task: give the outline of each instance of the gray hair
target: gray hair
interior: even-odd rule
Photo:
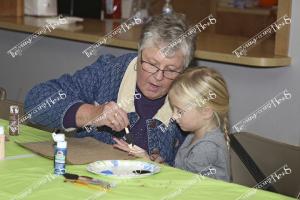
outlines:
[[[179,39],[188,29],[187,23],[183,14],[179,14],[173,13],[175,14],[164,14],[155,16],[148,22],[143,26],[142,33],[139,45],[138,53],[139,58],[142,50],[147,47],[154,47],[152,46],[160,47],[161,44],[166,46],[159,51],[164,54],[164,56],[170,57],[176,52],[174,51],[180,50],[183,54],[185,58],[184,63],[184,68],[188,67],[189,63],[193,58],[195,50],[195,36],[191,36],[182,38],[180,42],[176,42],[175,41]],[[174,47],[169,44],[175,42]]]

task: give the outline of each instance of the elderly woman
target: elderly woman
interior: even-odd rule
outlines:
[[[32,88],[26,97],[25,104],[27,112],[46,100],[49,106],[47,110],[33,115],[31,121],[48,127],[66,129],[88,127],[99,127],[95,129],[84,129],[77,133],[78,137],[90,136],[109,144],[115,144],[114,137],[124,137],[124,128],[129,127],[131,137],[136,145],[146,150],[153,160],[158,159],[172,165],[177,151],[184,138],[180,130],[174,122],[169,123],[172,113],[168,100],[166,96],[173,80],[189,65],[194,53],[194,38],[190,37],[184,38],[171,48],[169,44],[177,40],[188,28],[184,20],[180,15],[174,14],[170,15],[162,15],[153,17],[143,28],[138,50],[138,55],[133,53],[115,57],[111,55],[101,55],[95,63],[78,71],[73,75],[64,75],[57,79],[47,81]],[[54,97],[57,91],[64,94],[64,99],[60,99]]]

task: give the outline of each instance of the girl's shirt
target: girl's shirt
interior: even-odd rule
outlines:
[[[175,161],[175,167],[203,175],[208,176],[212,178],[219,179],[226,181],[230,181],[230,174],[229,153],[224,136],[224,135],[219,128],[217,128],[206,133],[202,138],[198,140],[193,144],[190,144],[195,134],[189,134],[179,149],[176,156]]]

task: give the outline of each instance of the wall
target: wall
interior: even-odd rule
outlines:
[[[23,51],[22,56],[17,56],[13,58],[5,52],[30,35],[24,33],[7,31],[7,30],[0,29],[0,68],[2,69],[0,72],[0,85],[8,90],[8,98],[23,101],[24,98],[29,89],[34,85],[43,81],[56,78],[65,73],[73,73],[77,70],[94,62],[97,58],[95,56],[88,58],[84,54],[80,53],[91,44],[87,43],[84,43],[48,37],[44,37],[42,38],[31,46]],[[107,53],[110,53],[114,55],[121,55],[127,52],[135,52],[116,48],[108,48],[100,48],[99,55]]]

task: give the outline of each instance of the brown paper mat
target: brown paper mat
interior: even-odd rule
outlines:
[[[83,138],[68,138],[67,141],[67,164],[87,164],[99,160],[127,160],[136,159],[133,157],[128,155],[128,153],[115,149],[114,149],[112,145],[109,145],[90,137]],[[32,151],[37,154],[50,159],[53,159],[54,153],[53,141],[47,141],[45,142],[40,142],[18,143],[18,144],[23,147]]]

